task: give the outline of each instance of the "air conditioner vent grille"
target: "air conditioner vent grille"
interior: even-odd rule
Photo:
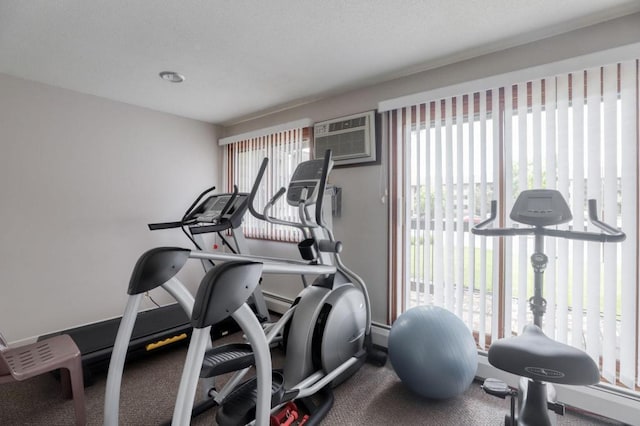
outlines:
[[[375,130],[375,110],[363,113],[314,124],[314,148],[315,158],[321,158],[327,149],[332,149],[333,158],[337,165],[376,161]]]
[[[353,119],[336,122],[329,124],[329,132],[344,130],[349,130],[354,128],[361,127],[366,125],[366,117],[358,117]]]
[[[368,154],[368,148],[365,142],[365,130],[357,130],[354,131],[316,138],[316,145],[319,152],[323,152],[331,148],[334,159],[349,158],[357,158],[369,155]]]

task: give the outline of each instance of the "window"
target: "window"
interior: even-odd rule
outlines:
[[[586,219],[587,199],[596,198],[601,219],[622,228],[628,236],[622,244],[603,244],[545,238],[545,252],[550,260],[545,274],[544,293],[548,305],[543,321],[546,335],[584,350],[599,364],[604,381],[634,390],[638,384],[640,342],[638,336],[639,301],[638,290],[638,61],[634,60],[425,102],[389,111],[391,200],[402,200],[391,205],[392,312],[397,314],[419,304],[436,304],[455,312],[475,333],[479,347],[485,350],[493,339],[518,333],[531,319],[527,298],[532,295],[533,279],[529,258],[533,250],[533,238],[489,238],[474,236],[469,228],[488,215],[490,200],[498,199],[501,226],[512,226],[508,215],[519,192],[529,188],[555,188],[561,192],[572,209],[574,221],[558,227],[594,231]]]
[[[286,187],[290,178],[299,162],[310,159],[310,151],[311,127],[299,127],[241,140],[228,144],[225,153],[225,160],[226,172],[225,176],[227,191],[233,191],[233,185],[237,185],[240,192],[250,192],[262,162],[266,156],[269,160],[268,166],[262,181],[261,188],[256,197],[256,208],[262,208],[281,187]],[[280,225],[275,225],[259,220],[248,213],[243,223],[243,229],[245,237],[276,240],[281,241],[297,241],[299,231],[293,228]],[[289,221],[296,221],[298,210],[288,205],[282,197],[273,208],[270,215]]]

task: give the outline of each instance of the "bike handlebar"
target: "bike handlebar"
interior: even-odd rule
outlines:
[[[626,234],[618,229],[599,220],[597,216],[597,203],[595,199],[588,200],[589,218],[590,222],[605,233],[599,233],[580,231],[551,229],[539,226],[520,228],[487,228],[490,224],[494,222],[497,216],[497,201],[491,200],[491,212],[489,218],[474,226],[471,230],[472,234],[488,236],[506,236],[529,235],[541,235],[578,240],[597,242],[620,242],[626,239]]]

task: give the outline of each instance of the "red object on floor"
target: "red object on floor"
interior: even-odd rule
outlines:
[[[288,402],[280,411],[270,416],[270,426],[291,426],[300,416],[298,408],[294,402]]]

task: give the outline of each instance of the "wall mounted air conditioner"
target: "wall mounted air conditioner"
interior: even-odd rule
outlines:
[[[370,111],[363,113],[357,114],[316,123],[314,127],[314,158],[323,158],[327,149],[331,149],[335,166],[377,162],[376,125],[376,111]]]

